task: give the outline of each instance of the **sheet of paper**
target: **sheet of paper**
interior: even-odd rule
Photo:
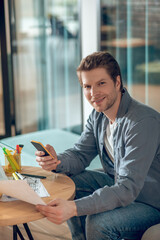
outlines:
[[[37,193],[39,197],[48,197],[50,196],[46,189],[39,178],[34,178],[29,177],[25,178],[25,179],[31,188]]]
[[[46,205],[45,203],[38,195],[28,184],[25,180],[4,180],[0,181],[0,192],[12,197],[16,198],[21,200],[35,205],[37,204],[41,204]]]
[[[14,201],[18,200],[18,199],[8,196],[4,194],[3,193],[0,199],[1,202],[7,202]]]
[[[8,179],[0,163],[0,180],[7,180]]]

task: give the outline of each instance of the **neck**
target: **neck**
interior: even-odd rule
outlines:
[[[122,93],[118,94],[117,98],[113,106],[109,109],[103,112],[110,121],[112,125],[114,123],[117,116],[117,114],[121,100],[121,94]]]

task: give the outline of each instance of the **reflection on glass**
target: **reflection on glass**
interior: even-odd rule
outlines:
[[[0,136],[6,135],[5,134],[5,129],[4,116],[4,112],[3,99],[3,95],[2,80],[2,73],[1,58],[1,48],[0,51]]]
[[[16,129],[22,133],[32,131],[53,128],[63,128],[71,130],[76,126],[81,126],[81,91],[76,74],[76,69],[80,60],[80,56],[78,26],[79,22],[78,15],[78,1],[74,0],[67,0],[63,1],[55,0],[26,0],[28,1],[15,0],[11,6],[12,12],[11,20],[12,28],[12,46],[13,52],[14,82],[16,101]]]
[[[160,9],[160,1],[153,1],[148,4],[148,1],[142,1],[140,2],[132,0],[117,1],[119,0],[109,1],[101,0],[101,50],[106,50],[110,52],[115,56],[119,63],[122,71],[123,80],[131,95],[138,100],[151,106],[160,112],[160,77],[160,48],[159,43],[160,31],[159,27],[160,21],[160,17],[159,13]]]

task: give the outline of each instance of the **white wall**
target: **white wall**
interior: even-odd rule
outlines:
[[[81,37],[82,43],[81,41],[82,47],[82,58],[83,58],[92,53],[98,50],[98,19],[99,15],[98,13],[99,11],[97,2],[99,1],[95,0],[81,0],[81,33],[82,39]],[[83,99],[83,114],[84,126],[89,115],[92,110],[92,106],[89,104],[85,98],[84,96]]]

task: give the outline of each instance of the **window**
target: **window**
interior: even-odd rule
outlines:
[[[132,96],[138,100],[154,108],[158,111],[160,111],[160,61],[160,47],[159,43],[160,35],[160,30],[159,26],[160,22],[160,1],[155,1],[145,0],[141,1],[129,0],[121,0],[123,1],[113,0],[107,1],[101,0],[101,34],[100,49],[108,51],[115,56],[120,65],[124,84],[127,88]]]
[[[76,69],[80,61],[80,46],[78,4],[78,0],[29,0],[25,1],[17,0],[15,1],[10,1],[12,46],[13,74],[16,116],[16,133],[24,133],[39,130],[54,128],[63,128],[71,131],[75,129],[80,129],[81,125],[81,90],[76,73]]]

